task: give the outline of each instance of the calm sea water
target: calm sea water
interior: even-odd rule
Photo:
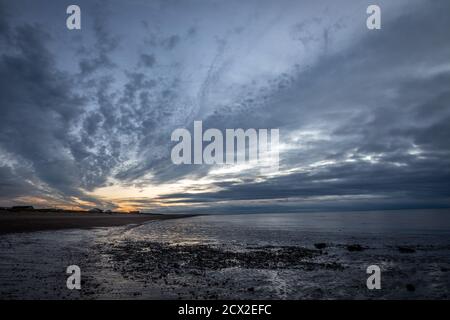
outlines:
[[[183,298],[195,298],[316,299],[356,298],[361,299],[433,298],[446,299],[450,298],[450,212],[446,210],[415,210],[411,211],[397,211],[324,213],[225,215],[212,215],[173,220],[148,222],[142,225],[86,230],[66,230],[0,236],[0,298]],[[245,252],[256,248],[292,246],[313,249],[315,243],[327,243],[323,253],[311,260],[309,268],[248,268],[239,266],[222,268],[216,266],[202,270],[182,269],[172,270],[172,262],[166,260],[165,248],[179,247],[192,248],[202,245],[228,252]],[[166,270],[161,277],[150,272],[135,261],[124,261],[128,253],[121,248],[126,243],[128,250],[141,250],[145,253],[155,242],[163,245],[158,257]],[[80,265],[83,276],[83,290],[71,291],[66,288],[66,267],[72,264]],[[366,288],[366,267],[375,264],[382,268],[382,290],[371,291]],[[348,251],[347,245],[359,245],[365,249],[357,252]],[[127,268],[134,272],[124,272],[125,263]],[[339,266],[335,268],[324,267],[328,265]],[[409,252],[401,251],[406,246]]]
[[[158,222],[142,226],[133,230],[133,236],[148,238],[158,241],[166,241],[176,243],[186,242],[235,244],[239,246],[247,244],[288,245],[307,245],[319,240],[330,241],[334,239],[341,242],[354,238],[364,241],[376,239],[385,243],[389,241],[400,242],[404,241],[418,243],[429,242],[442,245],[450,243],[450,211],[444,210],[413,210],[409,211],[386,211],[309,213],[226,215],[216,215],[200,216],[188,219]]]

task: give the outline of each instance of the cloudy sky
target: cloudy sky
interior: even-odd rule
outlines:
[[[450,207],[450,2],[446,0],[349,1],[171,0],[50,1],[46,0],[0,0],[0,206],[30,204],[40,207],[131,209],[166,212],[291,212],[295,211]],[[257,165],[174,165],[170,159],[172,131],[177,128],[192,129],[194,120],[203,120],[203,128],[280,128],[280,168],[276,174],[262,174]],[[67,30],[66,9],[71,3],[81,6],[82,30]],[[382,14],[382,30],[368,30],[366,9],[369,4],[379,4]]]

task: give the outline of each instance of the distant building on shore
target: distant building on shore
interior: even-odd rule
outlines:
[[[139,211],[129,211],[129,214],[141,214],[141,212]]]
[[[93,208],[91,209],[87,212],[94,213],[103,213],[103,210],[98,208]]]

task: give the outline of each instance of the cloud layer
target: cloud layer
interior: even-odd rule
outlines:
[[[29,1],[1,2],[0,9],[0,108],[2,123],[0,127],[0,205],[34,203],[43,206],[126,208],[160,211],[242,212],[443,207],[450,206],[450,41],[450,4],[444,0],[426,4],[419,1],[382,1],[382,30],[367,30],[365,25],[367,1],[340,1],[339,5],[324,1],[119,1],[107,2],[79,1],[82,12],[82,30],[70,31],[65,28],[65,6],[48,1],[38,6]],[[262,175],[258,168],[196,165],[176,166],[170,161],[170,133],[177,127],[193,128],[193,120],[202,120],[204,128],[280,128],[280,172],[275,175]]]

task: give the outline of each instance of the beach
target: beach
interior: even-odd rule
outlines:
[[[5,299],[448,299],[450,295],[450,218],[448,210],[410,211],[232,215],[205,215],[182,219],[156,220],[125,226],[33,232],[0,236],[0,298]],[[66,267],[77,264],[81,270],[81,290],[69,290],[66,286]],[[366,285],[367,269],[372,264],[381,268],[381,290],[369,290]]]
[[[98,227],[109,227],[126,225],[131,224],[138,224],[154,220],[164,220],[190,216],[192,215],[184,215],[138,214],[116,213],[69,212],[46,212],[30,211],[16,212],[4,211],[0,213],[0,233],[1,234],[42,231],[47,230],[74,229],[86,229]]]

